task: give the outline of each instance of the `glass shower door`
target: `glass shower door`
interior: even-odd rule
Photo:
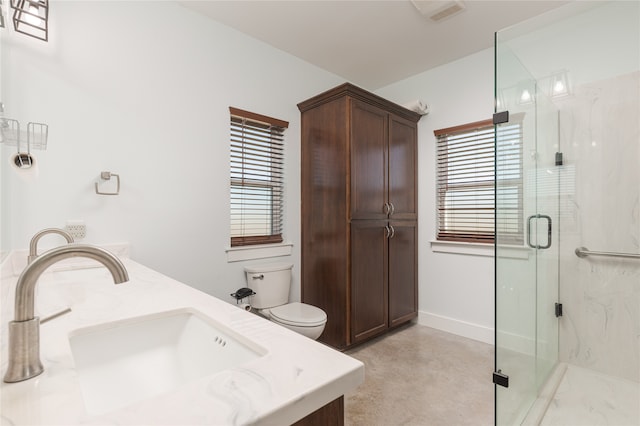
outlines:
[[[496,395],[496,425],[516,425],[530,422],[527,417],[540,395],[540,391],[558,361],[558,324],[555,305],[558,301],[558,193],[559,178],[556,164],[558,147],[558,121],[556,109],[543,95],[537,83],[510,50],[507,42],[496,34],[496,49],[496,127],[496,268],[495,369]],[[498,113],[508,111],[508,122],[504,114]]]

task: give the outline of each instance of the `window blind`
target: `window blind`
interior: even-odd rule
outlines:
[[[496,136],[492,120],[485,120],[436,131],[437,144],[437,239],[442,240],[493,243],[496,229],[495,225],[497,220],[500,237],[510,239],[515,243],[522,242],[522,146],[521,122],[500,126],[497,144]],[[496,214],[496,187],[498,191],[498,218]],[[497,158],[499,165],[497,179],[495,164]],[[496,145],[499,153],[496,158]]]
[[[230,188],[231,246],[239,246],[282,242],[283,210],[283,189],[284,131],[288,126],[288,122],[230,107],[231,146],[230,169]]]
[[[496,173],[496,189],[497,193],[496,208],[496,237],[500,244],[508,244],[519,245],[524,244],[524,218],[523,197],[524,187],[523,164],[523,131],[522,116],[514,115],[509,123],[501,124],[496,131],[495,155]]]

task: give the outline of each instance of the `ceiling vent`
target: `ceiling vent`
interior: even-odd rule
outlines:
[[[453,0],[449,1],[435,0],[411,0],[412,3],[421,14],[435,22],[438,22],[455,15],[465,10],[465,6],[463,1]]]

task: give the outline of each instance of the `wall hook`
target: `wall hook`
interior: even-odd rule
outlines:
[[[120,190],[120,179],[118,174],[112,173],[108,171],[101,171],[100,177],[102,181],[107,181],[111,179],[111,177],[116,177],[116,188],[115,192],[101,192],[99,189],[99,183],[95,181],[95,190],[96,194],[103,195],[118,195]]]

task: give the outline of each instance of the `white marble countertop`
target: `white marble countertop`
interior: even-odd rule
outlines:
[[[129,259],[120,257],[130,274],[130,282],[114,285],[108,270],[96,263],[77,269],[77,265],[56,271],[55,265],[40,278],[36,288],[36,314],[42,318],[67,307],[72,311],[40,326],[41,357],[45,372],[34,378],[14,384],[1,383],[1,425],[145,424],[216,425],[239,424],[291,424],[355,388],[364,381],[364,367],[362,363],[326,346],[167,277]],[[267,351],[266,355],[240,366],[189,382],[169,392],[99,416],[87,415],[69,342],[69,334],[78,328],[182,308],[193,308],[241,334]],[[7,368],[7,323],[13,319],[14,294],[17,277],[15,260],[5,259],[2,272],[2,376]]]

